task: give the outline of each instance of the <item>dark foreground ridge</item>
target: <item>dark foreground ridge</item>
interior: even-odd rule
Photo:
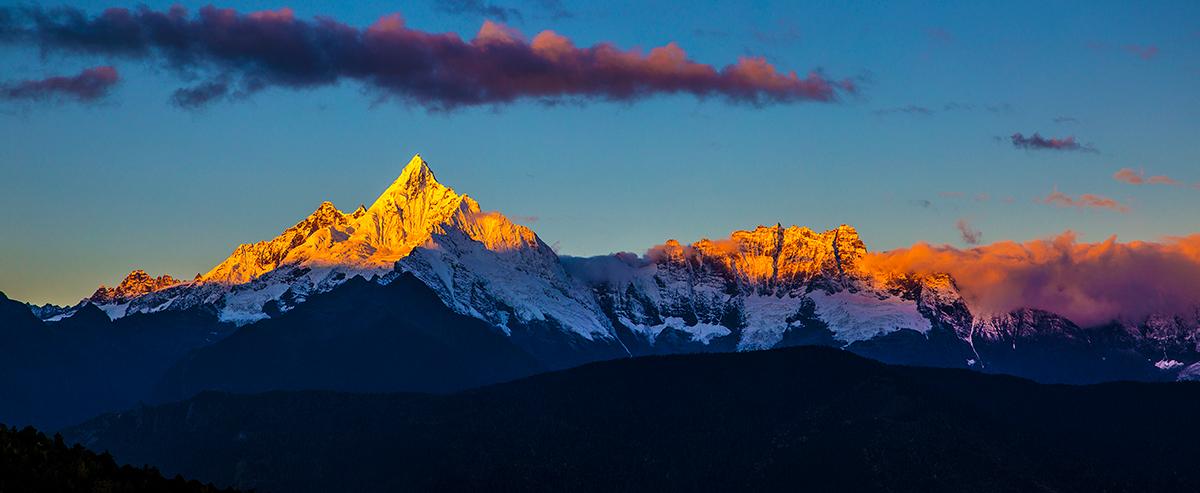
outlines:
[[[598,363],[450,395],[281,392],[247,395],[207,392],[186,401],[106,415],[65,431],[66,439],[111,452],[122,462],[154,465],[169,473],[260,491],[542,490],[565,491],[743,490],[886,491],[1199,491],[1200,479],[1193,452],[1200,435],[1192,415],[1200,406],[1200,384],[1117,383],[1088,386],[1044,385],[1021,379],[959,370],[889,366],[836,349],[805,347],[755,352],[647,357]]]
[[[232,489],[223,490],[194,481],[188,481],[178,477],[167,480],[154,468],[138,468],[117,465],[111,456],[92,452],[78,445],[67,447],[59,434],[51,438],[30,427],[19,430],[0,425],[0,492],[26,493],[35,492],[102,492],[113,493],[154,492],[203,493],[234,492]]]

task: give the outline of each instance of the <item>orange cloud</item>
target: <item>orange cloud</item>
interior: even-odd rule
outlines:
[[[1059,207],[1103,209],[1107,209],[1122,213],[1128,212],[1129,207],[1113,199],[1099,195],[1093,194],[1083,194],[1076,198],[1072,197],[1055,189],[1050,195],[1038,200],[1042,203],[1059,206]]]
[[[1144,171],[1136,171],[1130,168],[1122,168],[1112,176],[1115,180],[1130,184],[1139,185],[1147,184],[1178,185],[1179,182],[1165,175],[1156,175],[1145,178]]]
[[[918,243],[912,247],[868,255],[863,265],[873,272],[884,274],[916,273],[921,274],[950,273],[973,312],[995,315],[1026,307],[1051,311],[1065,316],[1082,326],[1094,326],[1118,319],[1139,322],[1152,314],[1178,314],[1196,319],[1200,296],[1200,234],[1168,239],[1162,242],[1118,242],[1114,236],[1100,243],[1079,243],[1074,232],[1068,230],[1057,237],[1021,243],[1007,241],[967,249]]]

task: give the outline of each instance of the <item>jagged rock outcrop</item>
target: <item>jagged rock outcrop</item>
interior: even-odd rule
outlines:
[[[356,219],[355,215],[342,213],[331,202],[325,201],[309,216],[286,230],[279,236],[269,241],[239,245],[230,256],[208,272],[199,276],[196,280],[232,284],[240,284],[249,282],[288,263],[297,263],[305,253],[304,247],[310,239],[319,240],[332,237],[338,233],[343,233],[351,226],[351,222]],[[319,245],[320,241],[312,241]]]
[[[143,270],[138,269],[131,272],[114,289],[102,285],[87,299],[95,304],[115,303],[122,303],[139,296],[161,290],[181,282],[169,275],[151,276]]]
[[[847,225],[819,233],[803,227],[778,225],[733,232],[728,238],[719,240],[704,239],[686,246],[672,240],[650,250],[644,258],[628,255],[610,258],[573,259],[567,263],[575,275],[589,280],[613,321],[652,347],[665,337],[676,344],[681,340],[706,345],[714,343],[739,349],[760,349],[778,346],[789,332],[811,330],[804,321],[814,317],[823,321],[824,336],[843,345],[901,329],[924,333],[930,329],[930,322],[922,314],[915,293],[906,297],[893,292],[859,267],[866,250],[855,229]]]

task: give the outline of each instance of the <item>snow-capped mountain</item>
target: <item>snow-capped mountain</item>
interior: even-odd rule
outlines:
[[[787,333],[805,328],[804,312],[827,323],[834,339],[845,345],[905,328],[922,334],[929,331],[932,323],[920,313],[919,299],[907,299],[888,290],[858,266],[867,250],[854,228],[845,225],[822,233],[795,226],[786,228],[779,225],[734,232],[727,241],[704,240],[685,246],[672,239],[640,259],[629,255],[568,260],[567,264],[578,277],[589,279],[614,321],[654,346],[663,338],[678,344],[680,333],[705,346],[716,339],[731,337],[738,350],[771,348],[781,343]]]
[[[505,333],[549,330],[571,334],[567,337],[619,348],[619,341],[588,287],[566,274],[556,254],[529,229],[495,212],[483,212],[475,200],[439,183],[426,162],[418,154],[369,207],[360,207],[350,214],[339,211],[331,202],[323,202],[313,213],[271,240],[237,246],[228,258],[192,281],[180,282],[168,276],[153,278],[141,270],[130,274],[117,288],[101,287],[87,302],[96,304],[111,317],[206,306],[218,312],[220,320],[246,324],[290,309],[313,295],[331,290],[356,275],[385,284],[404,272],[410,272],[430,286],[451,309],[488,321]]]
[[[866,247],[853,227],[845,225],[820,233],[800,226],[759,226],[719,240],[704,239],[687,245],[671,240],[641,256],[627,253],[588,258],[558,257],[531,229],[514,223],[500,213],[483,211],[475,200],[438,182],[428,165],[418,154],[371,205],[346,214],[328,202],[272,240],[238,246],[227,259],[189,282],[135,271],[115,288],[102,287],[84,303],[93,303],[114,319],[133,314],[202,308],[218,314],[219,320],[243,324],[274,317],[357,276],[385,285],[405,274],[413,274],[454,311],[486,321],[552,367],[609,357],[686,351],[749,350],[800,344],[832,345],[889,361],[1017,372],[1053,380],[1062,365],[1076,365],[1081,381],[1091,374],[1152,378],[1184,372],[1200,359],[1200,319],[1157,318],[1099,328],[1082,328],[1054,313],[1028,309],[998,314],[974,312],[949,276],[885,273],[869,268]],[[48,321],[70,316],[71,310],[40,306],[35,312]]]
[[[1123,378],[1144,379],[1172,378],[1187,365],[1200,359],[1200,318],[1154,317],[1142,322],[1083,328],[1058,314],[1025,308],[1006,313],[974,312],[949,275],[897,274],[873,270],[863,260],[868,253],[854,228],[845,225],[820,233],[802,227],[777,225],[733,232],[726,240],[702,240],[687,246],[671,240],[641,256],[626,253],[603,257],[563,259],[568,271],[590,284],[615,327],[633,341],[627,344],[635,351],[652,353],[761,349],[800,344],[832,345],[890,362],[971,368],[1024,375],[1043,380],[1083,382]]]

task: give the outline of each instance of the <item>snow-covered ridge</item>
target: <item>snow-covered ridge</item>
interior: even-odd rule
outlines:
[[[240,245],[226,259],[206,273],[198,277],[197,281],[230,284],[242,284],[253,280],[290,262],[298,262],[302,256],[319,248],[321,236],[326,236],[331,238],[338,234],[344,234],[351,226],[352,222],[362,216],[364,211],[361,207],[352,214],[340,212],[331,202],[325,201],[311,214],[272,240]]]
[[[498,331],[533,341],[566,334],[566,350],[595,342],[632,353],[632,345],[651,352],[764,349],[783,345],[816,343],[846,347],[893,336],[890,340],[923,341],[948,330],[962,347],[964,365],[986,367],[989,363],[976,348],[1011,347],[1044,336],[1087,343],[1089,337],[1076,325],[1056,314],[1029,309],[997,314],[973,313],[950,276],[873,271],[866,247],[854,228],[845,224],[822,232],[799,226],[761,226],[685,245],[672,239],[642,255],[624,253],[588,258],[560,258],[531,230],[496,212],[484,211],[475,200],[438,182],[427,162],[417,154],[370,205],[344,212],[328,201],[273,239],[241,245],[213,268],[188,282],[135,270],[115,288],[101,287],[89,300],[114,319],[132,314],[201,308],[215,311],[222,320],[245,324],[280,314],[357,276],[387,284],[407,272],[424,282],[453,310],[490,322]],[[1148,365],[1172,374],[1194,372],[1200,331],[1198,319],[1154,318],[1129,324],[1121,335],[1158,351]],[[53,321],[71,315],[72,308],[45,306],[32,309],[42,319]]]
[[[914,300],[901,298],[867,282],[858,265],[866,250],[855,229],[846,225],[821,233],[800,226],[764,226],[732,233],[727,239],[699,241],[686,246],[672,240],[652,250],[643,258],[605,270],[604,277],[622,276],[622,283],[598,282],[576,269],[572,271],[529,228],[513,223],[500,213],[482,211],[476,201],[438,182],[427,163],[417,154],[371,205],[346,214],[327,202],[273,239],[237,246],[228,258],[189,283],[166,278],[159,282],[142,273],[123,292],[130,296],[93,299],[111,317],[205,305],[215,307],[223,320],[246,323],[268,317],[272,310],[286,311],[316,293],[328,291],[356,274],[385,284],[404,271],[419,277],[453,309],[491,322],[505,333],[513,323],[548,322],[588,339],[613,337],[614,323],[623,324],[651,340],[669,326],[703,344],[734,335],[742,349],[770,347],[797,325],[796,316],[808,303],[821,311],[836,337],[846,343],[901,329],[928,331]],[[635,296],[647,305],[607,311],[597,293],[618,284],[625,287],[617,297]],[[826,294],[809,294],[816,288]]]
[[[323,202],[314,212],[272,239],[238,246],[225,260],[190,282],[180,282],[168,276],[153,278],[137,270],[116,289],[102,288],[91,300],[112,317],[207,305],[217,309],[222,319],[244,324],[268,317],[273,308],[284,312],[316,293],[328,291],[357,274],[386,284],[401,272],[413,273],[432,287],[447,305],[463,313],[485,319],[507,332],[510,322],[549,322],[587,338],[611,337],[612,327],[601,313],[589,289],[566,274],[553,251],[529,228],[512,222],[499,213],[483,211],[475,200],[439,183],[425,160],[416,154],[372,204],[346,214],[329,202]]]
[[[200,277],[199,281],[229,284],[244,284],[283,267],[336,267],[348,273],[381,274],[391,270],[395,262],[430,239],[433,233],[438,232],[457,215],[461,223],[465,217],[480,213],[478,204],[467,196],[458,194],[438,182],[425,161],[416,154],[397,178],[368,208],[361,207],[349,214],[337,210],[331,202],[324,202],[309,216],[270,241],[241,245],[224,261]]]
[[[766,349],[780,344],[790,332],[808,331],[813,321],[820,321],[834,341],[847,344],[905,329],[924,334],[930,330],[932,322],[922,314],[920,297],[901,295],[890,279],[879,279],[863,270],[861,259],[868,253],[855,228],[845,225],[820,233],[804,227],[776,225],[732,232],[726,239],[703,239],[685,246],[674,239],[652,249],[643,257],[632,254],[566,260],[569,271],[590,283],[619,323],[648,338],[652,346],[665,327],[693,335],[693,340],[706,345],[718,337],[732,336],[737,349]],[[711,330],[715,325],[727,328],[725,332]]]

